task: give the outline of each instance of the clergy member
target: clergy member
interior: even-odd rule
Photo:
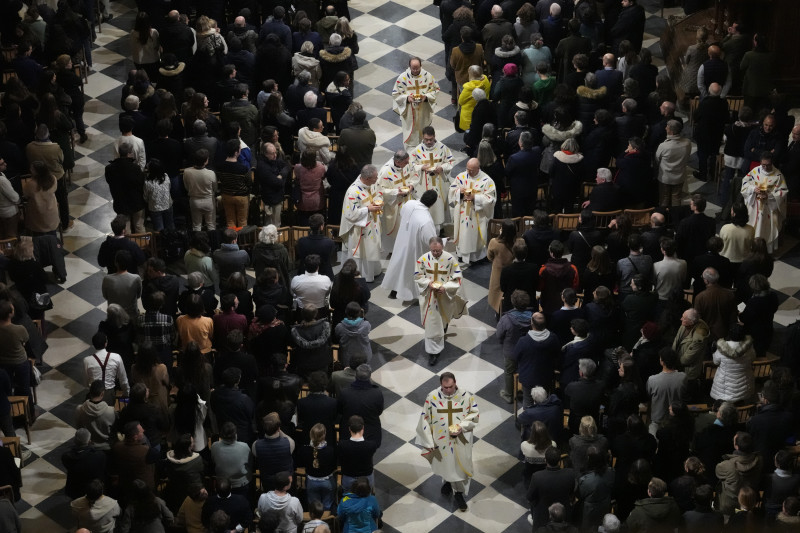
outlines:
[[[380,189],[377,185],[377,169],[372,165],[365,165],[359,177],[347,190],[341,219],[340,236],[346,245],[345,256],[354,258],[362,275],[367,282],[373,282],[375,277],[380,274],[381,268],[380,260],[381,254],[381,223],[380,216],[383,205],[383,198]]]
[[[393,109],[401,118],[404,144],[409,151],[413,150],[422,141],[422,129],[432,123],[433,112],[439,87],[433,75],[421,68],[421,59],[413,56],[409,61],[409,68],[397,77],[392,93],[394,101]]]
[[[416,190],[418,196],[429,190],[435,190],[438,195],[438,200],[430,209],[431,215],[438,231],[445,221],[445,205],[450,182],[450,174],[455,161],[449,148],[437,140],[435,131],[432,126],[427,126],[422,130],[423,140],[411,154],[413,167],[418,177],[419,185]]]
[[[456,258],[451,254],[443,250],[443,240],[436,235],[429,240],[429,251],[418,258],[416,262],[415,282],[417,284],[422,325],[425,331],[425,350],[429,357],[429,365],[434,366],[445,345],[445,332],[450,321],[467,313],[465,292],[461,286],[462,274]]]
[[[382,250],[387,253],[392,253],[399,226],[399,216],[400,210],[407,201],[413,198],[413,193],[416,184],[416,180],[409,162],[410,158],[407,152],[401,149],[394,153],[393,158],[382,166],[378,175],[378,184],[383,194],[384,204],[382,216]]]
[[[437,233],[430,211],[431,206],[437,202],[437,194],[435,190],[424,191],[420,200],[409,200],[401,209],[399,218],[397,240],[383,280],[381,286],[390,291],[389,298],[394,299],[399,296],[402,301],[412,300],[418,293],[414,278],[418,258],[424,254],[429,248],[429,242]]]
[[[462,263],[468,263],[480,260],[486,256],[489,238],[487,234],[489,220],[492,218],[497,197],[495,185],[492,179],[480,169],[480,165],[477,158],[472,158],[467,162],[466,171],[458,175],[451,185],[449,192],[449,203],[454,224],[454,238],[457,254],[461,259]]]
[[[470,480],[474,475],[472,460],[472,446],[473,432],[479,420],[479,412],[475,396],[470,392],[457,388],[455,377],[451,372],[444,372],[440,377],[440,387],[427,395],[417,430],[417,444],[428,450],[422,455],[430,461],[434,474],[441,476],[445,480],[440,492],[446,495],[454,494],[454,498],[459,510],[465,512],[468,508],[464,496],[468,490]]]
[[[755,237],[763,237],[767,244],[768,251],[772,253],[777,249],[779,232],[786,216],[786,205],[788,189],[783,174],[773,166],[773,154],[769,151],[764,151],[761,156],[761,165],[754,168],[743,178],[741,192],[749,213],[749,223],[755,230]]]

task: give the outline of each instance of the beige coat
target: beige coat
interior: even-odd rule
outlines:
[[[503,268],[511,264],[514,258],[512,251],[503,243],[496,238],[492,238],[488,246],[487,257],[492,263],[492,267],[489,285],[488,301],[490,306],[498,313],[500,314],[503,297],[503,293],[501,289],[500,282],[501,272]]]

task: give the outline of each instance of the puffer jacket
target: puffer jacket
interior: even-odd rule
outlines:
[[[603,86],[595,89],[584,86],[579,86],[576,91],[579,104],[579,119],[583,126],[587,131],[593,123],[594,115],[597,110],[605,106],[608,94],[607,87]]]
[[[472,114],[477,102],[472,96],[472,91],[477,88],[483,89],[488,99],[490,95],[491,82],[485,74],[480,80],[470,80],[463,84],[463,88],[458,100],[460,108],[460,126],[462,130],[468,130],[472,121]]]
[[[576,120],[565,130],[561,130],[549,123],[542,126],[542,132],[543,136],[542,143],[544,147],[540,169],[544,173],[549,173],[553,163],[555,152],[560,150],[562,143],[568,139],[574,138],[577,139],[581,134],[583,130],[583,124]]]
[[[713,355],[713,363],[719,367],[714,378],[710,394],[713,399],[734,402],[741,400],[750,400],[754,394],[754,379],[752,363],[756,356],[751,336],[747,336],[743,341],[739,342],[721,339],[717,341],[717,349]]]

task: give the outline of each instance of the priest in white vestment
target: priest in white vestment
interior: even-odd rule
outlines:
[[[416,177],[413,173],[412,168],[409,164],[410,158],[407,152],[401,149],[394,154],[393,158],[380,168],[378,176],[378,183],[383,195],[384,205],[381,217],[382,221],[382,250],[386,253],[392,253],[399,226],[399,216],[400,210],[406,202],[413,198],[413,193],[416,186]]]
[[[441,476],[445,482],[440,491],[446,495],[453,493],[455,501],[460,511],[464,512],[468,509],[464,496],[468,491],[470,479],[475,475],[472,460],[472,450],[473,432],[479,421],[479,411],[475,395],[468,391],[457,387],[455,377],[451,372],[444,372],[440,377],[440,386],[427,395],[417,429],[416,443],[427,450],[422,456],[430,461],[434,474]]]
[[[368,282],[373,282],[375,277],[381,273],[381,225],[380,214],[383,207],[383,200],[381,191],[377,184],[377,169],[372,165],[365,165],[359,177],[348,189],[345,196],[340,228],[340,236],[345,244],[344,254],[346,258],[352,257],[356,262],[363,278]]]
[[[788,190],[784,177],[780,171],[774,167],[771,152],[764,152],[761,157],[761,165],[754,168],[743,178],[741,192],[749,214],[749,223],[755,230],[755,237],[765,238],[768,250],[772,254],[778,247],[778,237],[786,216],[786,207]]]
[[[425,192],[420,200],[410,200],[402,207],[399,218],[397,241],[381,285],[385,289],[390,291],[389,298],[393,299],[399,297],[403,301],[410,301],[419,295],[414,278],[417,264],[417,259],[429,250],[429,240],[438,234],[429,210],[438,198],[434,190]]]
[[[409,68],[397,77],[392,93],[394,101],[393,109],[401,118],[403,137],[403,142],[407,150],[412,151],[422,140],[422,129],[432,124],[433,111],[438,93],[440,89],[433,75],[421,68],[421,59],[413,56],[409,61]]]
[[[419,186],[415,189],[418,196],[428,190],[435,190],[438,195],[438,200],[431,208],[431,215],[438,231],[445,221],[445,205],[450,184],[450,174],[455,162],[454,158],[449,148],[437,140],[435,131],[432,126],[428,126],[423,129],[423,140],[411,154],[413,167],[418,177]]]
[[[489,238],[487,233],[489,220],[492,218],[497,197],[496,187],[492,179],[480,169],[480,165],[477,158],[472,158],[467,163],[467,170],[457,176],[450,186],[449,195],[449,203],[454,225],[454,241],[457,253],[463,263],[470,263],[486,257]]]
[[[434,366],[445,345],[445,332],[450,321],[467,313],[465,293],[461,285],[462,275],[458,262],[453,255],[443,250],[443,240],[437,236],[429,240],[429,251],[418,258],[416,264],[415,280],[418,289],[421,320],[425,333],[425,350],[429,357],[429,365]]]

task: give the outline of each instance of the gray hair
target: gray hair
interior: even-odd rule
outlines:
[[[608,168],[603,167],[597,169],[597,176],[607,182],[611,181],[612,177],[612,173],[611,172]]]
[[[593,377],[596,371],[597,367],[596,363],[592,359],[584,358],[580,358],[578,364],[579,370],[582,375],[587,378]]]
[[[587,72],[584,78],[584,82],[586,87],[589,88],[596,88],[597,83],[595,74],[591,72]]]
[[[342,42],[342,36],[336,33],[332,33],[330,36],[329,40],[329,44],[332,46],[340,46]]]
[[[700,320],[700,316],[699,312],[695,309],[691,308],[686,310],[686,317],[689,322],[693,325],[697,324]]]
[[[378,172],[377,168],[374,165],[369,164],[362,166],[361,175],[362,177],[371,178],[377,176]]]
[[[138,96],[131,94],[126,97],[124,101],[124,107],[126,111],[132,111],[138,109],[140,102],[140,100]]]
[[[710,284],[718,284],[720,276],[717,270],[713,268],[709,267],[704,270],[702,274],[702,279]]]
[[[192,289],[196,289],[202,287],[204,283],[204,275],[200,272],[190,272],[187,277],[187,281],[188,287]]]
[[[486,100],[486,94],[484,90],[480,88],[476,88],[472,91],[471,95],[473,99],[477,102],[481,101]]]
[[[546,390],[540,386],[536,386],[531,389],[531,396],[534,404],[542,404],[547,400],[548,396]]]
[[[356,369],[356,380],[363,381],[369,381],[371,378],[371,371],[372,373],[371,367],[367,364],[360,364]]]
[[[401,162],[406,160],[410,157],[407,151],[403,149],[400,149],[395,152],[393,156],[393,162],[396,163]]]
[[[272,224],[270,224],[264,227],[263,227],[258,236],[259,242],[270,244],[277,242],[278,234],[276,226]]]
[[[107,307],[107,317],[110,322],[118,327],[120,327],[128,325],[130,321],[130,317],[127,311],[123,307],[118,304],[109,304]]]
[[[303,70],[297,75],[297,79],[298,81],[308,83],[311,79],[311,74],[308,70]]]
[[[434,236],[430,238],[428,242],[429,246],[432,244],[436,243],[442,245],[443,245],[443,240],[441,237],[437,236]]]
[[[627,111],[634,112],[637,108],[637,101],[632,98],[627,98],[623,100],[622,105],[623,109]]]
[[[733,402],[723,402],[720,406],[718,410],[718,416],[724,426],[730,427],[735,426],[738,421],[738,412],[736,406]]]
[[[683,126],[682,121],[673,119],[668,121],[666,127],[673,135],[678,135],[682,132]]]
[[[309,90],[304,94],[303,99],[304,105],[308,108],[312,108],[316,106],[318,101],[317,95],[312,91]],[[309,74],[305,70],[304,73]]]
[[[314,44],[310,41],[304,41],[301,46],[300,51],[302,53],[313,53],[314,49]]]
[[[468,75],[471,80],[477,80],[482,78],[483,74],[483,70],[481,66],[477,65],[471,65],[468,69]]]
[[[519,141],[523,149],[527,150],[532,148],[533,144],[533,137],[532,132],[526,130],[520,133]]]
[[[621,525],[620,521],[614,514],[608,513],[603,518],[602,525],[598,529],[598,533],[616,533],[620,531]]]

